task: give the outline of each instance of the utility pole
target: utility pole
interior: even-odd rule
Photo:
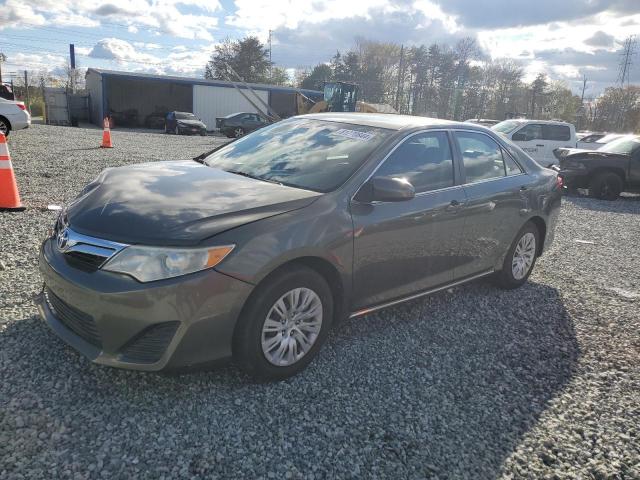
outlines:
[[[2,63],[7,61],[7,58],[5,54],[0,52],[0,86],[2,83]]]
[[[25,84],[26,100],[26,106],[30,113],[30,105],[29,94],[28,75],[27,70],[24,70],[24,80]]]
[[[584,99],[587,82],[587,78],[586,75],[583,75],[583,83],[581,97],[581,104],[583,104],[584,103]]]
[[[395,108],[399,113],[399,105],[402,88],[404,80],[404,47],[405,46],[401,45],[400,57],[398,74],[398,78],[396,94],[395,103]]]
[[[69,77],[70,75],[69,81],[71,93],[75,93],[75,71],[76,65],[75,52],[75,48],[74,44],[69,44],[70,60],[70,68]]]
[[[270,61],[269,67],[270,71],[270,75],[271,79],[273,77],[272,72],[272,65],[273,67],[272,60],[272,31],[273,30],[269,29],[268,34],[269,58],[269,63]]]
[[[624,44],[623,51],[621,54],[621,60],[619,64],[619,71],[618,80],[621,88],[623,88],[626,80],[627,86],[629,83],[630,69],[632,62],[632,57],[637,53],[635,52],[636,44],[635,35],[631,35],[625,39]]]

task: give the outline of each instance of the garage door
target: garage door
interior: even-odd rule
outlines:
[[[194,114],[203,120],[209,130],[215,129],[216,118],[239,112],[247,112],[258,113],[254,107],[237,91],[232,87],[220,87],[214,86],[194,85],[193,110]],[[266,103],[268,103],[268,92],[264,91],[254,90],[259,97]],[[253,100],[252,94],[248,91],[248,96]],[[256,99],[254,103],[260,105]]]

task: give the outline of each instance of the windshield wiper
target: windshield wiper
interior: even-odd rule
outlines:
[[[245,172],[236,170],[224,170],[230,173],[235,174],[249,178],[250,178],[267,182],[276,184],[282,186],[284,184],[280,182],[275,180],[250,174],[250,173]]]

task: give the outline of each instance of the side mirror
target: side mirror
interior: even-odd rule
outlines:
[[[374,177],[365,183],[358,192],[355,197],[356,200],[365,203],[370,203],[375,201],[386,202],[398,202],[410,200],[415,197],[415,190],[412,184],[405,179],[394,177]]]
[[[513,133],[512,140],[515,141],[528,141],[526,134],[522,133],[515,133],[514,135]]]

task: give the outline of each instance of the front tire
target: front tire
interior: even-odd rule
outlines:
[[[240,138],[245,135],[245,130],[241,127],[236,127],[233,132],[233,136],[236,138]]]
[[[306,367],[318,353],[325,340],[332,323],[334,310],[333,297],[330,288],[322,276],[313,270],[302,266],[295,266],[279,272],[258,286],[243,310],[234,334],[233,349],[234,360],[249,374],[263,380],[280,380],[295,375]]]
[[[623,188],[623,181],[617,173],[609,172],[605,172],[595,176],[590,183],[589,192],[592,197],[603,200],[608,200],[612,201],[618,199]]]
[[[501,270],[494,275],[494,283],[501,288],[506,289],[514,289],[519,287],[527,281],[534,267],[537,257],[538,248],[540,240],[540,235],[537,227],[531,222],[527,222],[518,233],[508,251]]]

